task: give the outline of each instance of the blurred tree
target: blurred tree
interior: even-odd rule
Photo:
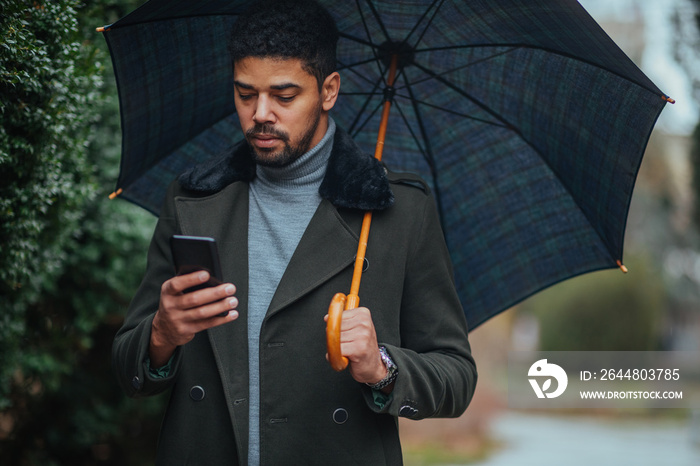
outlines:
[[[152,464],[163,398],[136,401],[125,398],[117,386],[110,369],[111,342],[145,267],[145,250],[156,219],[128,203],[106,200],[117,174],[120,152],[119,116],[116,89],[104,41],[94,29],[98,25],[109,24],[143,2],[138,0],[0,0],[0,112],[3,122],[0,132],[0,351],[0,459],[1,464],[32,465]]]
[[[695,128],[691,136],[690,163],[692,171],[692,183],[694,199],[692,219],[696,228],[700,229],[700,122]]]
[[[627,277],[618,270],[601,271],[585,275],[560,284],[536,295],[522,304],[522,311],[536,314],[540,325],[540,351],[641,351],[661,349],[662,341],[659,331],[664,306],[665,294],[662,283],[647,261],[630,257],[626,263],[634,273],[634,279]]]
[[[676,27],[675,44],[674,48],[676,60],[685,68],[692,87],[693,96],[696,103],[700,102],[700,0],[683,0],[676,9],[673,20]],[[700,229],[700,123],[698,123],[692,135],[690,161],[693,172],[692,181],[694,200],[693,222]]]

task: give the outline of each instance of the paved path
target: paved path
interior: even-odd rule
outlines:
[[[503,448],[484,461],[471,466],[647,466],[700,466],[700,444],[692,442],[690,431],[694,432],[696,442],[700,440],[700,432],[699,419],[694,423],[683,421],[657,420],[618,420],[583,418],[555,417],[514,413],[507,413],[495,420],[493,427],[493,437],[503,443]]]

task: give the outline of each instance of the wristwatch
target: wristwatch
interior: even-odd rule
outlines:
[[[391,358],[384,346],[379,346],[379,350],[381,359],[385,366],[387,370],[387,374],[383,379],[378,382],[374,384],[367,383],[366,385],[375,390],[380,390],[386,387],[392,383],[396,378],[398,374],[398,368]]]

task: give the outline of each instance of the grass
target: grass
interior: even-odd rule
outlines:
[[[461,448],[457,449],[434,443],[426,443],[419,445],[404,446],[403,451],[405,466],[436,466],[459,465],[467,465],[482,461],[498,446],[495,442],[488,441],[486,442],[479,442],[478,446],[470,448]]]

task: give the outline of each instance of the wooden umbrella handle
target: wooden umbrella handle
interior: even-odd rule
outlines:
[[[343,371],[347,366],[349,361],[346,357],[342,356],[340,342],[340,338],[342,315],[347,298],[345,294],[341,293],[336,293],[332,299],[328,311],[328,319],[326,328],[327,350],[331,367],[337,371]]]

